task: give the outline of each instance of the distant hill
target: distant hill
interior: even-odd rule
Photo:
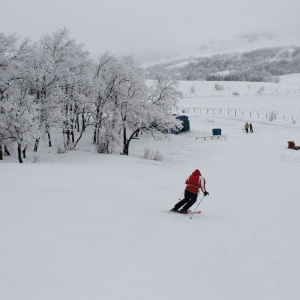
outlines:
[[[155,62],[149,62],[142,65],[146,70],[148,79],[154,79],[158,73],[162,73],[167,74],[178,80],[197,80],[220,81],[260,81],[270,82],[279,80],[278,76],[295,73],[300,73],[300,38],[293,36],[255,35],[243,35],[230,40],[215,42],[211,42],[182,53],[166,57],[161,58]]]

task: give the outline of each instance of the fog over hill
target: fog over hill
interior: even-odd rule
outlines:
[[[148,78],[153,79],[157,73],[165,73],[180,80],[215,80],[238,81],[277,81],[276,76],[300,72],[300,35],[247,34],[230,39],[217,41],[212,41],[176,54],[165,57],[161,57],[155,61],[144,63],[141,66],[147,70]]]
[[[195,58],[204,57],[220,54],[238,52],[244,52],[263,48],[267,48],[295,46],[300,46],[300,33],[286,34],[247,34],[231,37],[233,38],[211,40],[207,40],[197,43],[194,47],[190,47],[182,51],[175,51],[171,54],[167,55],[158,55],[141,63],[141,66],[145,68],[160,64],[169,63],[180,60],[183,61],[190,61]]]

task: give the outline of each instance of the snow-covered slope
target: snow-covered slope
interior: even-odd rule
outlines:
[[[176,136],[172,135],[166,141],[154,141],[143,136],[131,144],[129,157],[118,155],[100,155],[95,152],[90,138],[84,137],[77,150],[58,155],[56,146],[61,142],[60,134],[54,142],[54,148],[46,148],[47,141],[40,141],[39,163],[32,163],[34,154],[28,153],[27,162],[18,165],[16,157],[6,157],[1,161],[0,234],[1,245],[0,250],[1,265],[0,272],[0,299],[11,300],[54,300],[58,299],[89,300],[103,299],[162,300],[202,299],[213,300],[268,300],[299,299],[300,239],[299,235],[300,225],[299,179],[300,151],[287,149],[287,140],[294,140],[296,145],[300,145],[299,123],[284,125],[275,120],[271,122],[267,120],[257,121],[247,118],[228,117],[192,113],[190,117],[191,131]],[[200,203],[201,214],[190,220],[189,216],[166,212],[178,201],[183,191],[185,179],[196,168],[200,169],[207,182],[207,189],[211,194]],[[162,161],[147,160],[142,157],[146,148],[164,155]],[[211,134],[213,128],[221,128],[226,139],[195,139]],[[245,121],[253,122],[254,133],[246,134],[243,128]],[[283,104],[275,96],[276,105]]]
[[[299,299],[299,274],[300,262],[299,249],[300,211],[298,175],[300,164],[300,151],[287,150],[287,140],[294,139],[296,143],[300,143],[299,129],[281,127],[271,124],[254,123],[254,133],[247,135],[243,130],[243,122],[239,120],[226,120],[221,118],[196,116],[191,118],[191,132],[171,137],[169,142],[136,141],[132,148],[132,156],[125,157],[118,155],[99,155],[93,152],[73,151],[64,155],[63,162],[18,165],[14,163],[1,164],[0,236],[1,240],[0,298],[8,300],[99,299],[138,299],[181,300],[187,298],[203,298],[211,300]],[[204,199],[200,206],[202,213],[191,220],[186,216],[167,212],[178,200],[183,190],[186,177],[198,167],[207,179],[207,186],[210,196]],[[141,159],[145,147],[160,151],[165,156],[162,162]],[[196,140],[197,136],[209,135],[214,127],[221,128],[227,140]]]

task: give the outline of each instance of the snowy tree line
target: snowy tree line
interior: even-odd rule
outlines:
[[[101,56],[97,62],[92,60],[88,52],[84,51],[82,46],[69,36],[68,30],[64,28],[50,35],[44,35],[38,43],[33,43],[28,39],[21,40],[14,35],[6,36],[0,32],[0,159],[4,158],[3,153],[10,155],[9,150],[13,145],[17,146],[19,162],[23,162],[28,146],[38,152],[40,138],[46,134],[49,146],[52,147],[51,130],[59,128],[62,133],[65,148],[75,148],[88,126],[93,127],[93,135],[91,139],[99,153],[112,153],[120,146],[124,155],[129,155],[129,143],[141,132],[149,133],[155,137],[169,131],[176,126],[181,126],[172,115],[172,109],[176,107],[178,101],[182,95],[177,89],[177,82],[165,75],[156,77],[150,84],[146,81],[144,71],[140,69],[131,57],[118,58],[106,53]]]
[[[154,78],[158,72],[167,74],[178,80],[197,80],[220,81],[242,81],[269,82],[278,80],[277,76],[300,72],[300,47],[278,47],[274,48],[265,48],[242,53],[219,54],[209,57],[189,58],[189,62],[182,66],[175,66],[187,60],[179,60],[150,67],[147,70],[147,78]]]

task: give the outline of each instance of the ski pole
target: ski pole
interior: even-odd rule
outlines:
[[[198,207],[204,198],[205,197],[203,194],[203,196],[198,204],[195,209],[190,218],[191,220],[193,216]]]
[[[184,191],[183,191],[179,199],[180,201],[184,193]]]

